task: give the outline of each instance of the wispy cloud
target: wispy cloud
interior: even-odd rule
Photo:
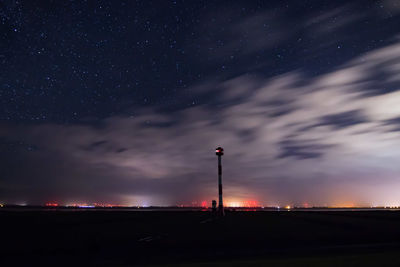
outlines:
[[[218,90],[220,105],[213,106],[201,105],[171,114],[163,114],[153,110],[146,110],[135,117],[116,116],[107,118],[95,125],[85,123],[66,125],[46,124],[26,126],[1,124],[1,142],[13,148],[1,151],[3,177],[0,181],[0,192],[3,197],[15,201],[26,196],[37,201],[43,201],[50,198],[99,200],[106,199],[118,202],[140,204],[144,199],[151,204],[173,204],[203,199],[209,200],[215,197],[215,156],[212,150],[219,145],[225,147],[224,166],[224,180],[228,198],[258,198],[260,203],[268,204],[301,203],[306,202],[316,205],[337,204],[341,201],[359,204],[382,204],[396,202],[395,195],[383,194],[400,187],[398,160],[400,156],[400,134],[397,130],[400,113],[400,87],[397,70],[400,63],[400,42],[358,57],[323,75],[309,78],[300,70],[267,79],[257,76],[244,75],[218,84],[207,84],[195,90],[199,94]],[[28,151],[27,145],[15,146],[21,141],[36,148]],[[30,162],[19,169],[20,161]],[[36,187],[38,181],[46,186]],[[25,184],[16,190],[16,184]],[[386,75],[374,75],[377,71]]]

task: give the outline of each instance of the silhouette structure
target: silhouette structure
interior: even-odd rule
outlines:
[[[212,200],[212,210],[213,214],[216,214],[217,210],[217,201],[216,200]]]

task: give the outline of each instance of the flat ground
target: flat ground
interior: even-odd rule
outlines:
[[[210,212],[192,211],[134,211],[120,210],[106,211],[102,210],[60,211],[20,211],[0,209],[0,266],[20,265],[24,266],[43,265],[75,265],[128,266],[132,265],[203,266],[383,266],[400,266],[400,216],[399,211],[329,211],[229,212],[222,218],[214,218]]]

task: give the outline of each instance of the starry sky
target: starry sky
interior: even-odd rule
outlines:
[[[400,27],[400,2],[395,0],[331,1],[318,0],[290,1],[94,1],[0,0],[0,202],[22,204],[40,204],[51,201],[62,203],[109,203],[127,205],[177,205],[207,202],[217,198],[217,161],[214,148],[224,146],[223,169],[224,196],[226,204],[255,201],[260,205],[307,205],[311,206],[400,205]]]

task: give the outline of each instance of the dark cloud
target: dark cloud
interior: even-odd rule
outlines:
[[[116,150],[116,153],[121,153],[127,150],[126,148],[120,148]]]
[[[82,148],[85,150],[86,150],[90,151],[95,150],[101,147],[105,147],[103,146],[109,142],[105,140],[101,140],[103,141],[97,141],[90,144]]]
[[[394,132],[400,131],[400,117],[396,117],[396,118],[389,119],[384,121],[383,124],[385,126],[391,126],[389,130],[390,131],[396,131]]]
[[[331,115],[328,115],[321,118],[319,123],[318,123],[313,127],[324,126],[331,126],[336,129],[339,129],[353,126],[359,124],[368,122],[367,118],[363,115],[361,110],[353,110],[351,111],[343,112]]]
[[[392,79],[394,74],[393,66],[399,61],[400,57],[396,58],[392,58],[385,62],[381,64],[375,65],[369,70],[368,78],[364,81],[367,85],[359,89],[365,97],[377,96],[378,95],[388,94],[400,90],[400,81]]]
[[[286,140],[279,143],[282,153],[278,155],[278,158],[294,157],[300,159],[309,159],[318,158],[322,157],[325,151],[331,147],[331,145],[321,144],[311,141],[300,141]]]

